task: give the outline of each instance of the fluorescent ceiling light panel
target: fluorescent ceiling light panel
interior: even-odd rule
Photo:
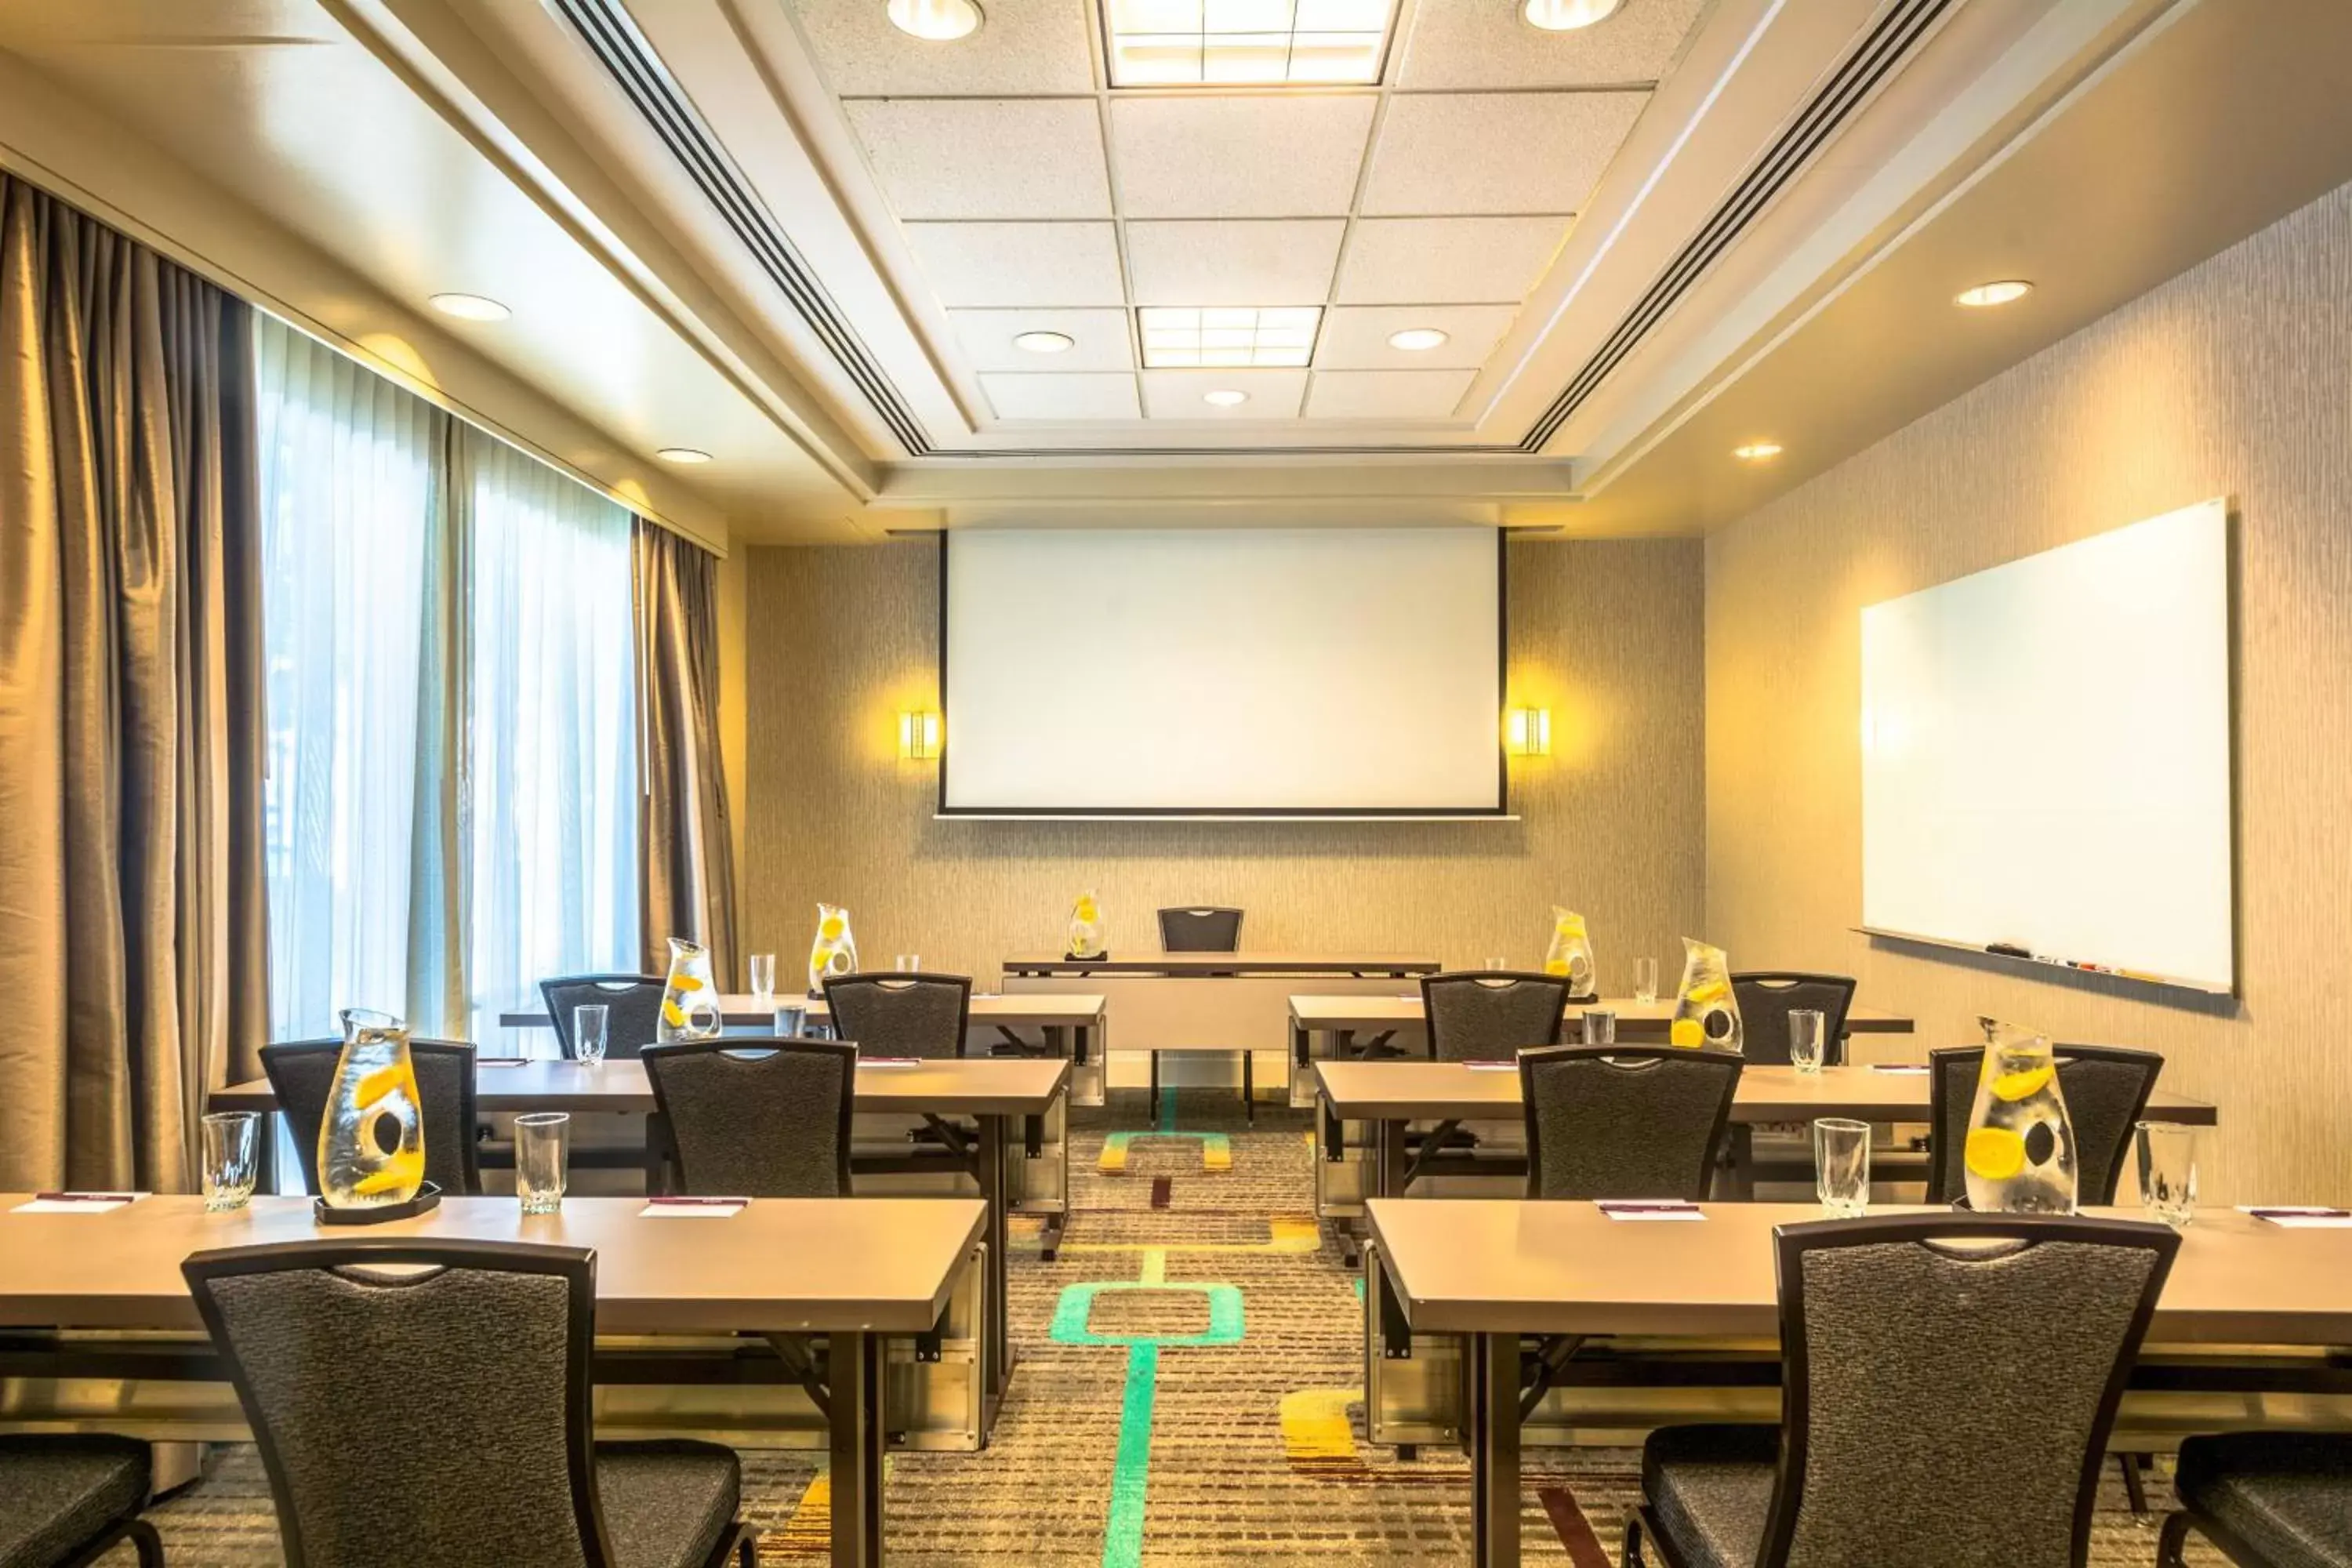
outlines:
[[[1322,312],[1320,307],[1276,308],[1221,307],[1197,308],[1144,307],[1139,310],[1144,368],[1304,367],[1309,364]]]
[[[1259,83],[1372,83],[1379,79],[1394,0],[1104,0],[1112,87]]]

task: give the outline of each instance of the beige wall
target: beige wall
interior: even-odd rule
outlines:
[[[2227,1201],[2352,1200],[2352,1157],[2344,1136],[2352,1059],[2336,1005],[2352,945],[2352,187],[2345,187],[2003,374],[1709,540],[1706,578],[1707,925],[1739,963],[1813,966],[1857,973],[1865,1001],[1918,1015],[1927,1046],[1969,1042],[1983,1012],[2033,1022],[2062,1039],[2147,1046],[2166,1052],[2168,1086],[2220,1103],[2222,1123],[2210,1194]],[[2240,584],[2236,607],[2240,1000],[2200,1000],[2116,980],[2023,977],[1990,960],[1940,956],[1852,934],[1861,910],[1858,613],[1864,605],[2219,494],[2234,497]],[[1935,330],[1971,330],[1957,312]]]
[[[1499,953],[1528,963],[1539,959],[1555,899],[1591,919],[1604,986],[1627,985],[1634,955],[1665,951],[1698,917],[1701,900],[1701,548],[1696,541],[1514,544],[1509,560],[1512,701],[1554,709],[1555,755],[1514,763],[1518,824],[1055,824],[934,820],[935,767],[896,759],[896,711],[936,703],[937,544],[927,540],[862,548],[765,548],[750,552],[750,788],[746,900],[751,951],[777,951],[787,972],[804,960],[817,899],[848,903],[866,963],[880,966],[899,952],[919,951],[928,965],[987,975],[1004,952],[1058,948],[1071,896],[1092,884],[1106,902],[1112,950],[1157,949],[1151,911],[1160,905],[1215,900],[1247,909],[1246,942],[1266,949],[1430,950],[1456,964]]]

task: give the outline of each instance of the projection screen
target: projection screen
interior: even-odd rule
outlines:
[[[1484,527],[1140,530],[958,530],[943,535],[941,572],[944,745],[940,801],[941,815],[1050,816],[1502,816],[1507,805],[1500,731],[1505,636],[1500,531]]]

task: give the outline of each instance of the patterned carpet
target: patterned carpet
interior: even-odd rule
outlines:
[[[1360,1308],[1354,1279],[1314,1232],[1305,1117],[1265,1106],[1250,1130],[1231,1094],[1183,1094],[1181,1132],[1152,1130],[1140,1094],[1116,1093],[1108,1111],[1081,1112],[1071,1157],[1076,1205],[1058,1262],[1044,1264],[1017,1234],[1012,1266],[1013,1332],[1021,1360],[990,1449],[980,1455],[912,1454],[892,1458],[887,1488],[892,1562],[911,1568],[1195,1568],[1306,1563],[1391,1567],[1465,1563],[1469,1549],[1467,1464],[1459,1455],[1428,1451],[1410,1465],[1359,1441]],[[1528,1455],[1523,1531],[1528,1563],[1599,1568],[1616,1562],[1622,1516],[1638,1492],[1638,1456],[1630,1450],[1536,1450]],[[266,1479],[250,1448],[216,1450],[203,1479],[154,1510],[171,1563],[183,1568],[256,1568],[278,1562]],[[815,1455],[746,1455],[746,1514],[764,1527],[763,1563],[821,1562],[825,1554],[825,1492]],[[2152,1563],[2156,1535],[2134,1525],[2111,1471],[2091,1554],[2098,1568]]]

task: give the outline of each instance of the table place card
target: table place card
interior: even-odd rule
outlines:
[[[522,1057],[483,1057],[478,1056],[475,1060],[476,1068],[520,1068],[527,1065],[530,1058]]]
[[[1516,1071],[1518,1064],[1514,1058],[1498,1060],[1489,1059],[1464,1060],[1461,1065],[1470,1070],[1493,1071]]]
[[[2352,1211],[2313,1205],[2241,1205],[2241,1212],[2285,1228],[2352,1228]]]
[[[743,1211],[751,1202],[750,1198],[710,1196],[659,1196],[649,1199],[640,1213],[640,1217],[669,1217],[708,1219],[730,1218]]]
[[[36,1194],[32,1200],[18,1205],[10,1212],[27,1214],[104,1214],[124,1207],[148,1194],[141,1193],[79,1192],[52,1192]]]
[[[880,1057],[860,1057],[857,1065],[862,1068],[916,1068],[922,1065],[920,1058]]]
[[[1697,1205],[1686,1201],[1672,1200],[1641,1201],[1599,1200],[1595,1205],[1612,1221],[1703,1221],[1706,1216]]]
[[[1924,1076],[1929,1072],[1929,1067],[1926,1064],[1877,1063],[1872,1065],[1871,1070],[1881,1073],[1911,1076]]]

